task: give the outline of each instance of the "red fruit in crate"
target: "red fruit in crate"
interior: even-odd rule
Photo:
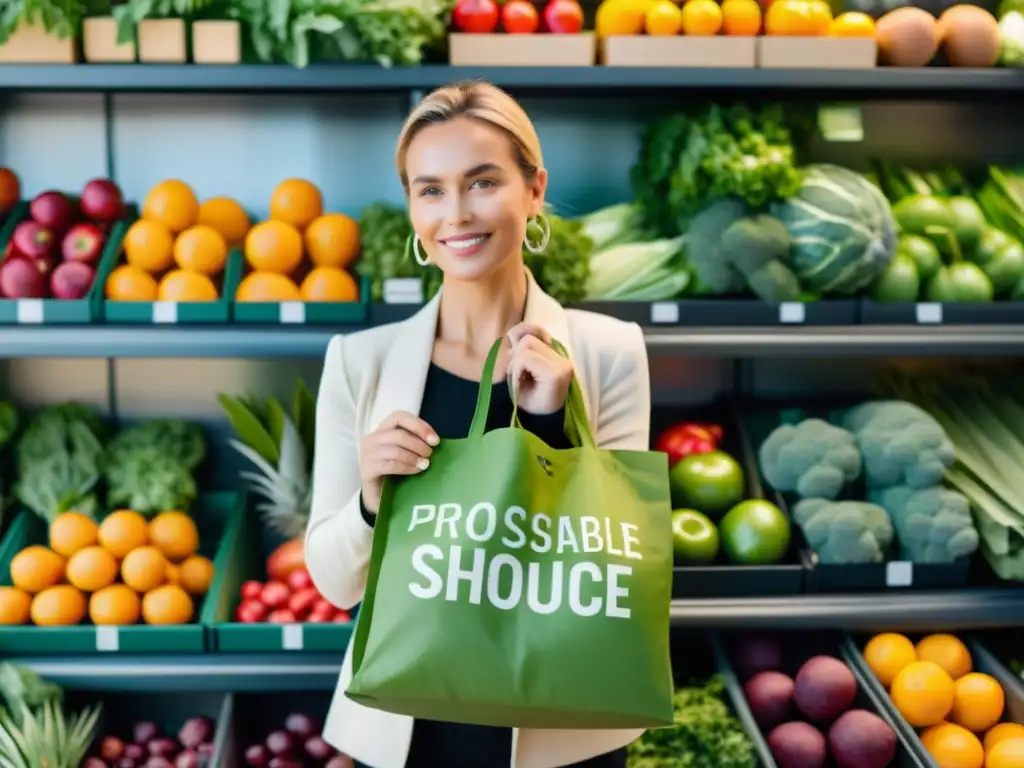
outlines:
[[[261,592],[260,601],[269,608],[279,608],[286,605],[291,596],[291,592],[286,584],[279,581],[272,581],[265,584]]]
[[[46,297],[47,283],[46,277],[32,260],[18,257],[6,259],[0,267],[0,295],[9,299],[42,298]]]
[[[576,34],[582,30],[584,22],[584,16],[582,8],[576,0],[551,0],[545,8],[544,17],[546,27],[551,33],[560,34]]]
[[[68,229],[74,221],[77,212],[73,203],[67,196],[58,191],[47,191],[34,198],[30,204],[30,215],[32,219],[44,228],[61,234]]]
[[[99,749],[99,756],[107,761],[117,760],[123,757],[125,753],[125,744],[122,740],[112,736],[107,736],[101,741]]]
[[[281,624],[297,623],[297,617],[289,609],[278,609],[273,611],[268,615],[267,620],[268,623]]]
[[[87,223],[82,223],[74,226],[66,233],[61,243],[61,255],[64,261],[82,262],[93,266],[99,259],[104,245],[104,235],[96,225]]]
[[[320,598],[315,588],[307,587],[296,592],[292,595],[288,603],[288,608],[297,618],[301,620],[308,616],[314,606]]]
[[[50,289],[53,297],[58,299],[73,300],[83,299],[87,294],[93,283],[95,276],[95,272],[92,266],[79,262],[65,262],[57,266],[50,276]]]
[[[35,221],[27,220],[18,224],[12,235],[13,247],[20,253],[32,258],[47,256],[55,251],[56,241],[52,231]]]
[[[263,587],[263,583],[255,580],[251,580],[243,583],[240,590],[240,595],[243,600],[258,600],[262,593]]]
[[[304,554],[304,543],[302,539],[296,539],[283,543],[267,558],[267,573],[270,580],[285,581],[293,571],[305,567]]]
[[[346,613],[342,611],[338,611],[334,616],[331,623],[339,623],[346,624],[351,622],[350,616]]]
[[[121,190],[114,182],[108,179],[94,179],[87,183],[83,189],[80,198],[80,208],[83,214],[89,219],[96,222],[112,222],[122,217],[124,210],[124,204]]]
[[[496,3],[491,0],[460,0],[456,5],[453,12],[453,22],[458,30],[465,33],[481,34],[493,33],[497,27],[499,16],[499,11]]]
[[[287,579],[287,584],[292,591],[295,592],[312,587],[313,583],[308,571],[304,568],[300,568],[290,573]]]
[[[242,602],[236,610],[235,618],[238,622],[245,623],[255,623],[262,622],[266,617],[268,613],[267,607],[257,599],[250,599]]]
[[[539,17],[536,7],[527,0],[511,0],[502,6],[501,15],[502,25],[505,31],[510,34],[534,34],[539,28]]]
[[[139,730],[141,726],[151,726],[155,729],[156,728],[155,724],[149,723],[141,723],[135,727],[135,737],[138,741],[125,745],[125,758],[138,761],[143,759],[146,754],[146,749],[142,744],[157,736],[158,732],[154,730],[152,736],[144,739],[138,740],[138,736],[143,732]]]
[[[0,168],[0,213],[6,213],[20,200],[21,192],[20,180],[14,172],[7,168]]]

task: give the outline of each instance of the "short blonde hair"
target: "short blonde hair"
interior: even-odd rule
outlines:
[[[409,145],[418,133],[428,126],[447,122],[459,117],[466,117],[493,126],[506,134],[512,143],[517,162],[528,182],[532,181],[538,170],[544,166],[539,140],[534,126],[522,107],[507,93],[492,84],[480,81],[457,83],[437,89],[429,94],[412,110],[401,131],[397,145],[395,161],[404,188],[408,191],[408,180],[405,163]]]

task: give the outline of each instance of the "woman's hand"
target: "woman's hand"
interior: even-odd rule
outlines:
[[[552,414],[564,407],[568,390],[574,374],[572,363],[553,349],[550,336],[543,327],[522,322],[508,332],[511,350],[508,372],[509,388],[516,393],[518,406],[529,413],[537,415]]]
[[[361,447],[359,465],[360,469],[362,502],[367,511],[376,514],[380,502],[383,478],[389,476],[418,474],[428,468],[433,446],[439,443],[439,437],[428,424],[416,416],[404,411],[396,411],[386,418],[378,429],[364,436]]]

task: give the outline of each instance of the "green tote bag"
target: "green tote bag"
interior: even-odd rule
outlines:
[[[557,451],[520,427],[515,416],[511,427],[484,432],[500,339],[487,357],[469,437],[441,441],[424,474],[385,481],[374,534],[364,599],[359,612],[352,649],[353,676],[346,695],[363,705],[418,718],[508,727],[595,729],[658,727],[672,723],[672,678],[669,645],[672,556],[671,509],[666,455],[655,452],[599,449],[596,445],[577,380],[572,382],[566,406],[567,433],[578,447]]]

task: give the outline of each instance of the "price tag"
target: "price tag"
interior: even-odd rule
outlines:
[[[782,324],[801,324],[805,322],[806,318],[806,308],[804,304],[800,302],[783,302],[779,304],[779,322]]]
[[[96,640],[96,652],[115,652],[119,651],[119,634],[117,626],[95,626]]]
[[[941,324],[943,321],[943,307],[941,303],[918,303],[916,306],[916,322],[920,324]]]
[[[651,306],[651,320],[652,324],[677,324],[679,321],[679,305],[675,302],[654,302]]]
[[[844,105],[822,105],[818,111],[818,126],[822,136],[827,142],[859,142],[864,140],[864,131],[862,114],[860,106],[856,105],[842,104]]]
[[[44,316],[43,301],[40,299],[21,299],[16,302],[17,323],[22,324],[39,324],[43,322]]]
[[[152,308],[152,322],[155,324],[176,324],[178,320],[178,313],[177,302],[169,301],[158,301],[153,303]]]
[[[912,586],[913,580],[913,563],[906,561],[894,561],[886,563],[886,587],[908,587]]]
[[[418,304],[423,302],[422,281],[418,278],[390,278],[385,281],[383,295],[385,303],[394,304]]]
[[[303,650],[303,626],[300,624],[286,624],[282,626],[282,650]]]
[[[280,302],[279,322],[283,324],[305,324],[305,302],[297,301]]]

